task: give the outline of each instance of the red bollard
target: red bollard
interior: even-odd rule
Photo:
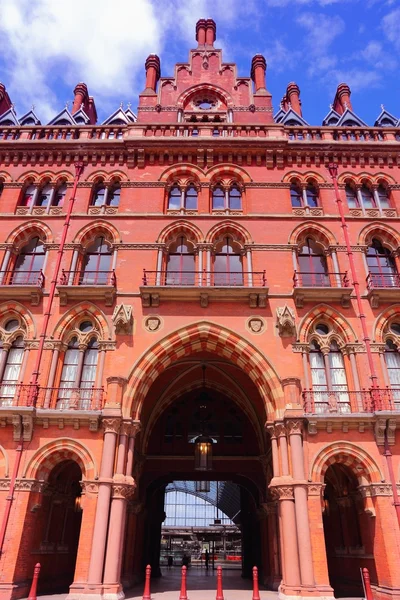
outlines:
[[[146,569],[144,590],[142,600],[151,600],[150,591],[150,584],[151,570],[151,566],[147,565]]]
[[[253,593],[252,600],[260,600],[259,588],[258,579],[258,569],[255,565],[252,570],[253,572]]]
[[[33,578],[29,594],[28,600],[37,600],[37,587],[39,575],[41,567],[41,563],[37,563],[34,568],[34,571]]]
[[[224,600],[222,585],[222,567],[218,565],[217,570],[217,585],[216,600]]]
[[[366,595],[366,600],[373,600],[372,589],[371,590],[370,577],[369,572],[367,568],[363,568],[362,571],[362,575],[364,582],[365,591]]]
[[[186,578],[187,572],[187,568],[186,566],[182,566],[181,586],[180,597],[179,595],[179,600],[188,600],[187,593]]]

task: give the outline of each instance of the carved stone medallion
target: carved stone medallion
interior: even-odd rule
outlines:
[[[145,319],[144,324],[145,329],[146,329],[150,332],[154,332],[160,329],[162,323],[161,322],[161,318],[157,316],[150,316]]]
[[[265,328],[265,324],[264,320],[260,317],[254,316],[255,317],[251,317],[247,320],[246,327],[251,333],[256,334],[260,334],[264,332]]]

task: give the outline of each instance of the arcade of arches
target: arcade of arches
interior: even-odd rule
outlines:
[[[151,564],[154,578],[160,574],[160,547],[166,485],[174,481],[231,481],[240,488],[240,512],[237,519],[241,531],[242,575],[249,578],[252,566],[258,565],[262,585],[269,589],[279,589],[282,595],[338,597],[361,593],[359,567],[368,566],[376,590],[395,583],[397,575],[388,569],[387,557],[396,532],[383,531],[383,525],[393,510],[390,489],[374,459],[351,443],[340,442],[340,432],[333,433],[333,443],[315,446],[299,403],[299,382],[295,377],[281,382],[281,396],[273,390],[273,372],[266,360],[247,374],[240,364],[243,350],[224,358],[200,338],[192,350],[162,359],[162,366],[144,389],[143,402],[131,406],[136,419],[124,418],[125,394],[130,393],[127,380],[117,377],[109,378],[108,401],[103,411],[103,446],[100,465],[82,441],[63,439],[37,451],[25,469],[26,482],[17,481],[18,500],[14,505],[14,517],[23,520],[13,576],[15,598],[25,596],[33,566],[39,559],[42,565],[39,593],[70,590],[69,599],[106,594],[116,598],[143,578],[145,564]],[[212,472],[195,471],[193,442],[201,433],[213,439]],[[261,373],[271,378],[269,390],[261,389]]]

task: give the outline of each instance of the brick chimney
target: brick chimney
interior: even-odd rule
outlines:
[[[253,81],[255,86],[255,90],[256,94],[259,90],[266,90],[266,67],[267,67],[265,58],[260,54],[258,54],[253,57],[251,65],[251,78]]]
[[[200,19],[196,24],[196,39],[198,43],[198,47],[204,46],[205,45],[206,37],[206,23],[207,23],[205,19]]]
[[[338,87],[336,93],[333,103],[333,108],[340,116],[345,112],[346,108],[352,110],[352,104],[350,99],[351,93],[349,86],[345,83],[341,83]]]
[[[80,110],[83,105],[83,109],[89,118],[91,124],[96,124],[97,120],[97,113],[95,105],[94,98],[88,95],[88,89],[86,83],[81,82],[76,85],[74,92],[74,99],[72,108],[71,113],[73,115]]]
[[[157,84],[160,77],[161,72],[160,67],[160,60],[158,56],[154,54],[152,54],[147,57],[145,64],[146,76],[146,83],[145,90],[150,91],[156,93]]]
[[[12,103],[4,85],[4,84],[0,83],[0,115],[4,114],[5,112],[11,108],[12,104]]]
[[[287,103],[290,103],[292,109],[300,116],[302,116],[301,102],[300,97],[300,90],[297,84],[292,82],[288,84],[286,92],[286,97]]]
[[[205,42],[206,46],[210,46],[213,47],[216,39],[216,24],[213,19],[207,19],[206,22],[206,37]]]

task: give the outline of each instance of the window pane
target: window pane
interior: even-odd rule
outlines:
[[[109,206],[118,207],[120,202],[120,197],[121,189],[119,188],[109,189],[108,199],[107,202]]]
[[[92,204],[94,206],[101,206],[104,204],[105,188],[106,187],[100,187],[95,191]]]
[[[236,186],[232,186],[232,187],[229,192],[229,208],[233,210],[240,210],[241,208],[241,191]]]
[[[169,199],[168,208],[171,209],[179,209],[181,205],[181,190],[176,186],[175,186],[171,188],[169,195]]]
[[[186,192],[185,199],[185,208],[191,210],[195,210],[197,209],[197,205],[198,193],[195,187],[190,185]]]
[[[303,203],[302,200],[302,190],[295,185],[292,185],[290,189],[291,203],[292,207],[301,207]]]
[[[223,189],[221,187],[217,186],[213,191],[212,198],[212,208],[215,209],[223,209],[225,206],[225,193]]]

